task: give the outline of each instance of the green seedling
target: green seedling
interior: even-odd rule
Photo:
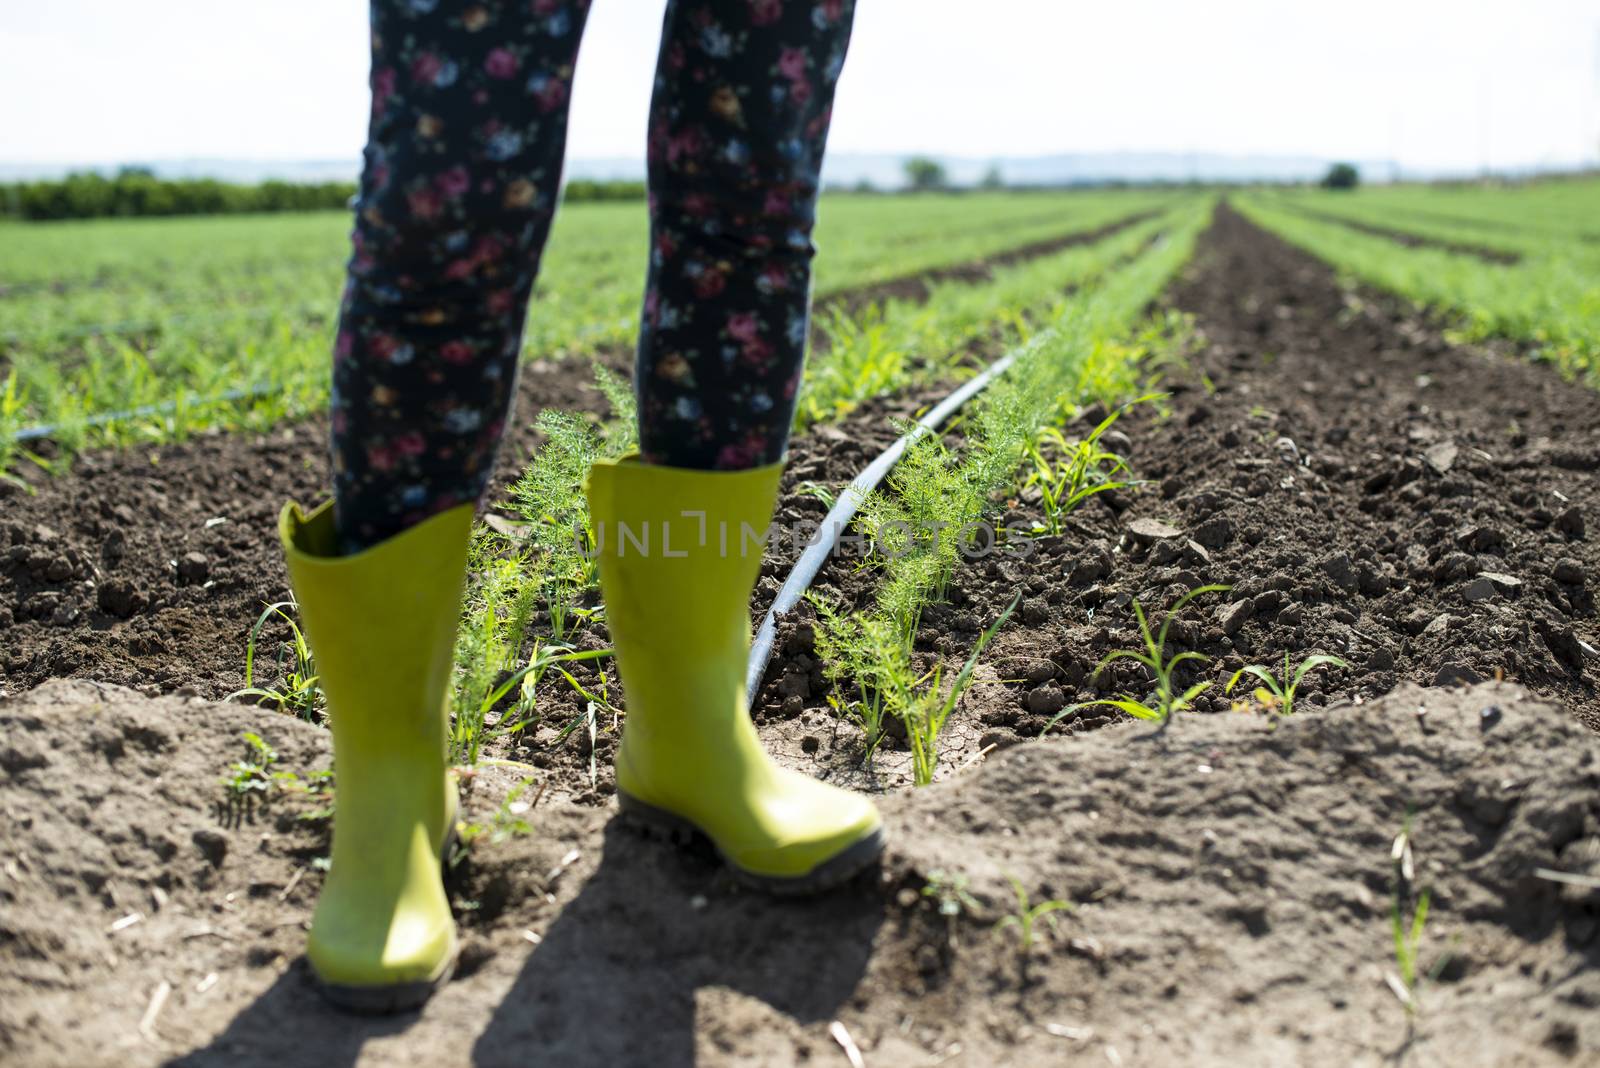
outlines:
[[[982,906],[970,892],[970,881],[964,873],[950,873],[938,868],[929,872],[928,879],[921,892],[922,896],[935,901],[940,915],[954,919],[964,912],[977,912]]]
[[[962,873],[950,873],[938,868],[929,872],[928,879],[921,892],[922,897],[935,901],[938,913],[945,921],[945,944],[951,948],[955,947],[957,924],[963,913],[975,913],[981,910],[982,904],[970,893],[968,877]]]
[[[1009,619],[1020,601],[1019,593],[981,635],[946,693],[942,693],[938,666],[932,671],[929,683],[905,708],[897,710],[906,727],[913,763],[913,777],[916,786],[925,786],[932,782],[939,760],[938,738],[961,697],[970,684],[978,659],[988,644]]]
[[[535,640],[527,662],[482,691],[473,705],[459,706],[453,719],[450,739],[452,759],[455,763],[469,766],[477,763],[483,745],[493,739],[514,737],[537,725],[539,719],[537,703],[538,686],[552,669],[579,694],[592,701],[590,693],[568,669],[568,665],[599,660],[612,656],[612,649],[576,650],[562,643]],[[507,709],[494,711],[514,693],[515,697]]]
[[[294,601],[271,604],[261,613],[248,635],[244,675],[245,687],[228,695],[227,699],[252,698],[258,703],[270,702],[308,722],[319,723],[326,696],[320,687],[311,649],[292,612],[299,608]],[[281,688],[257,686],[255,682],[255,666],[257,647],[262,629],[275,618],[280,619],[290,628],[291,639],[278,647],[277,674],[284,680]]]
[[[868,760],[883,738],[891,701],[910,688],[912,672],[893,623],[879,613],[845,614],[829,598],[812,593],[807,597],[817,612],[816,649],[824,664],[824,673],[836,690],[827,698],[837,714],[856,721],[864,733],[865,747],[864,758]],[[841,697],[838,690],[848,684],[854,691],[855,697]]]
[[[1053,929],[1058,919],[1055,913],[1072,910],[1073,904],[1067,900],[1054,899],[1032,904],[1030,896],[1019,879],[1007,872],[1007,878],[1013,888],[1017,902],[1016,911],[1001,918],[995,925],[994,932],[997,937],[1010,928],[1016,931],[1019,944],[1019,952],[1025,957],[1029,954],[1036,942],[1036,926],[1041,919],[1047,920]]]
[[[1132,479],[1118,478],[1128,471],[1126,460],[1099,445],[1101,436],[1131,407],[1154,399],[1156,395],[1150,394],[1136,399],[1112,411],[1082,440],[1072,444],[1057,426],[1048,426],[1040,430],[1028,450],[1028,459],[1033,469],[1025,485],[1039,491],[1046,520],[1043,526],[1043,533],[1059,534],[1064,518],[1090,497],[1099,493],[1125,488],[1133,484]]]
[[[1140,602],[1135,599],[1133,606],[1145,651],[1117,650],[1104,657],[1096,667],[1095,674],[1112,662],[1123,659],[1133,660],[1147,668],[1155,678],[1155,688],[1143,702],[1129,696],[1085,702],[1066,708],[1049,721],[1041,733],[1046,732],[1071,713],[1086,707],[1107,706],[1119,709],[1139,719],[1158,721],[1164,731],[1175,715],[1192,707],[1193,699],[1212,685],[1210,680],[1199,681],[1180,693],[1175,691],[1175,669],[1184,662],[1204,663],[1209,659],[1198,652],[1188,651],[1166,656],[1166,643],[1171,623],[1186,606],[1201,595],[1229,590],[1227,585],[1204,585],[1180,597],[1164,618],[1159,630],[1153,634]]]
[[[1285,653],[1283,674],[1275,677],[1268,668],[1260,665],[1248,665],[1233,673],[1225,687],[1225,693],[1231,694],[1242,677],[1248,674],[1255,677],[1263,684],[1253,691],[1254,700],[1265,712],[1277,711],[1284,715],[1293,714],[1295,696],[1300,683],[1311,670],[1321,666],[1349,667],[1347,662],[1335,656],[1318,654],[1306,658],[1291,672],[1289,654]],[[1248,707],[1244,702],[1235,702],[1235,710],[1243,710]]]
[[[509,791],[488,823],[473,822],[460,825],[457,854],[451,861],[456,862],[476,841],[485,840],[492,845],[499,845],[515,837],[532,834],[533,828],[527,817],[542,797],[547,784],[541,784],[530,800],[524,800],[523,796],[534,783],[532,776],[523,779]]]
[[[222,783],[236,797],[265,793],[272,787],[278,774],[272,769],[278,760],[278,753],[256,732],[243,732],[243,738],[247,747],[247,757],[232,764]]]
[[[1434,982],[1449,963],[1450,953],[1442,954],[1425,975],[1420,973],[1421,947],[1425,935],[1431,899],[1431,888],[1425,887],[1418,893],[1408,922],[1404,915],[1407,892],[1415,877],[1413,852],[1412,815],[1408,811],[1401,830],[1394,839],[1391,849],[1393,893],[1391,911],[1391,939],[1396,968],[1385,976],[1385,981],[1405,1010],[1409,1019],[1414,1019],[1420,1010],[1421,987],[1424,981]]]
[[[230,765],[221,781],[233,799],[240,800],[266,795],[274,791],[305,794],[311,797],[331,797],[333,770],[327,769],[309,773],[302,777],[293,771],[277,767],[280,755],[257,732],[242,732],[246,748],[246,757]],[[327,808],[305,813],[298,817],[303,820],[318,820],[332,815],[331,803]]]

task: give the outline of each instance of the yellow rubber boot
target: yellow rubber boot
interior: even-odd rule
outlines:
[[[280,515],[280,535],[306,636],[327,698],[335,761],[335,808],[331,863],[308,936],[307,957],[326,995],[340,1006],[362,1012],[391,1012],[415,1007],[448,978],[458,944],[441,872],[441,855],[454,828],[457,796],[446,762],[447,698],[473,508],[466,505],[441,513],[366,551],[339,557],[331,503],[305,515],[291,502]]]
[[[664,468],[628,459],[594,465],[586,488],[599,546],[599,568],[607,621],[624,689],[626,724],[615,764],[619,803],[631,818],[673,832],[703,833],[743,881],[776,893],[810,893],[841,883],[875,861],[884,845],[880,817],[869,799],[775,765],[762,748],[748,713],[743,682],[750,635],[748,608],[776,498],[781,464],[736,473]]]

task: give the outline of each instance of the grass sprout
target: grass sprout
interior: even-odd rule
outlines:
[[[319,724],[326,699],[320,686],[311,649],[293,614],[299,606],[291,600],[267,605],[248,634],[244,674],[245,687],[230,694],[225,699],[253,698],[256,703],[271,703],[303,720]],[[291,638],[278,646],[277,675],[283,682],[278,686],[258,686],[255,682],[257,649],[263,628],[275,618],[289,625]]]
[[[1407,920],[1406,902],[1415,879],[1413,844],[1412,815],[1409,811],[1391,846],[1392,879],[1393,889],[1390,923],[1395,970],[1385,974],[1385,982],[1405,1010],[1408,1018],[1413,1020],[1420,1011],[1422,984],[1437,980],[1449,963],[1450,953],[1442,953],[1426,973],[1421,972],[1422,947],[1430,912],[1431,888],[1423,887],[1416,895]]]
[[[1148,394],[1113,410],[1084,439],[1070,443],[1059,426],[1048,426],[1041,429],[1028,449],[1028,461],[1032,468],[1024,487],[1037,489],[1045,516],[1044,533],[1060,534],[1063,519],[1092,495],[1133,485],[1131,479],[1121,478],[1128,470],[1125,459],[1100,446],[1100,437],[1131,407],[1155,399],[1156,394]]]
[[[1040,920],[1046,920],[1053,928],[1058,919],[1056,913],[1073,910],[1073,904],[1067,900],[1055,899],[1032,903],[1030,895],[1019,879],[1007,872],[1006,876],[1012,887],[1016,898],[1016,910],[1000,919],[995,925],[994,932],[997,937],[1010,929],[1016,932],[1020,953],[1025,956],[1031,951],[1037,940],[1037,926]]]
[[[1224,692],[1231,694],[1243,676],[1251,675],[1261,682],[1252,695],[1257,705],[1266,711],[1276,711],[1284,715],[1293,714],[1296,693],[1301,682],[1310,671],[1322,666],[1349,667],[1348,663],[1340,658],[1324,654],[1316,654],[1308,657],[1291,671],[1289,655],[1286,651],[1282,676],[1274,676],[1271,670],[1261,665],[1248,665],[1235,672],[1224,687]],[[1236,702],[1234,708],[1241,709],[1249,707],[1246,703]]]
[[[1203,585],[1179,598],[1165,616],[1159,630],[1153,632],[1139,601],[1132,603],[1145,651],[1117,650],[1104,657],[1095,668],[1095,675],[1114,661],[1126,659],[1137,662],[1150,671],[1155,681],[1155,689],[1142,701],[1126,696],[1080,703],[1064,709],[1048,722],[1041,734],[1077,710],[1088,707],[1105,706],[1116,708],[1142,720],[1158,721],[1165,730],[1175,715],[1191,707],[1195,697],[1211,686],[1211,680],[1202,680],[1180,692],[1176,691],[1175,670],[1185,662],[1205,663],[1208,658],[1198,652],[1186,651],[1167,656],[1166,645],[1171,624],[1187,605],[1204,594],[1227,591],[1230,587],[1225,585]]]

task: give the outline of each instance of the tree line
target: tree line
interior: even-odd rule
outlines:
[[[32,221],[118,217],[138,217],[345,210],[358,189],[355,182],[304,183],[273,180],[252,184],[235,183],[207,178],[165,179],[144,168],[128,167],[109,177],[97,172],[72,173],[60,179],[0,183],[0,217]],[[644,199],[644,182],[574,180],[568,183],[563,197],[569,202]]]

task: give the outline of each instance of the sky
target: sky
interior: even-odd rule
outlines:
[[[1397,160],[1408,169],[1445,170],[1569,165],[1600,160],[1600,5],[1591,0],[1383,0],[1310,5],[1283,0],[1132,0],[1117,4],[1046,0],[859,0],[855,34],[836,102],[831,152],[989,157],[1132,151],[1200,152]],[[357,159],[366,122],[366,6],[356,0],[32,0],[0,4],[0,163],[108,163],[201,157],[258,160]],[[663,0],[595,0],[574,86],[570,157],[639,157]]]

